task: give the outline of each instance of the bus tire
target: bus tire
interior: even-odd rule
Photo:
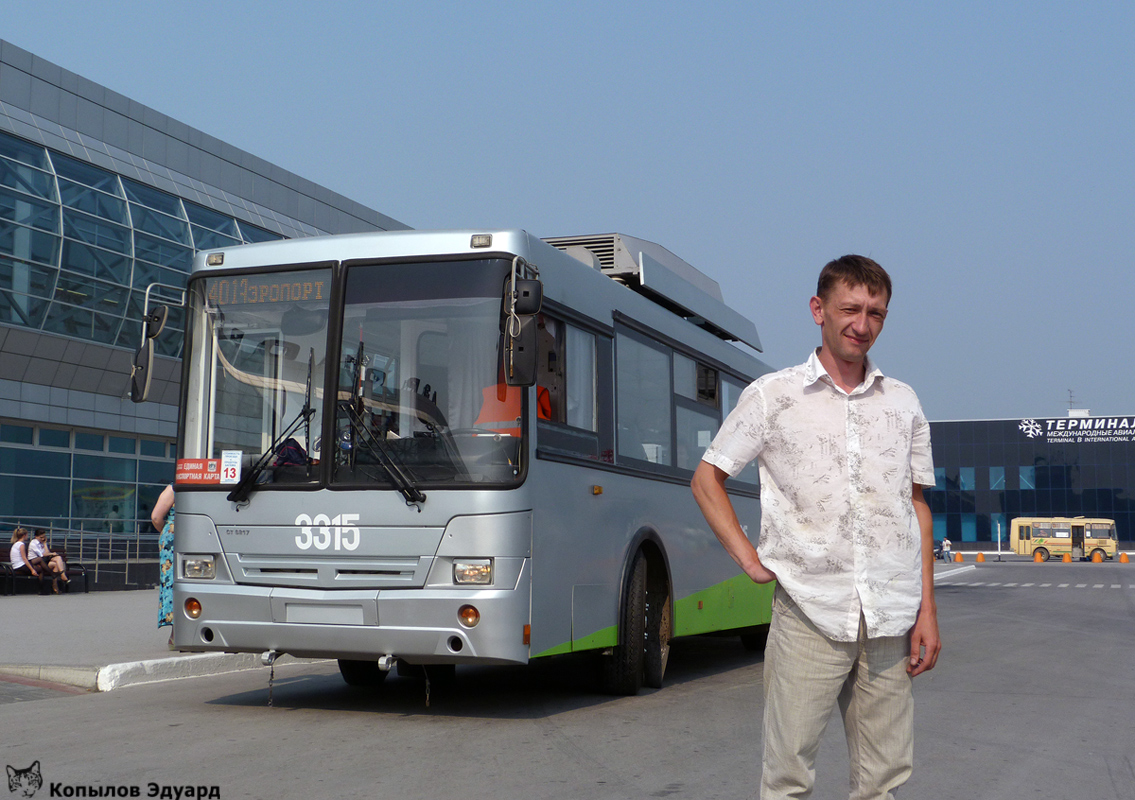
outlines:
[[[630,696],[639,693],[643,679],[645,624],[646,562],[641,552],[635,555],[626,587],[618,633],[619,643],[614,647],[611,655],[602,657],[601,672],[601,686],[605,693]]]
[[[1048,550],[1042,547],[1043,548],[1037,548],[1034,552],[1034,557],[1038,554],[1040,555],[1043,562],[1047,562],[1050,558],[1050,554]]]
[[[666,579],[652,580],[648,571],[647,580],[645,626],[645,644],[643,674],[643,684],[650,688],[661,688],[668,661],[673,628],[673,613],[671,593]]]
[[[338,664],[341,675],[348,685],[356,687],[376,687],[382,684],[388,672],[379,669],[377,661],[339,659]]]

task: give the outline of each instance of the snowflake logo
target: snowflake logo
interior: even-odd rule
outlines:
[[[1027,435],[1030,439],[1038,436],[1042,433],[1042,429],[1039,423],[1032,419],[1021,420],[1018,428]]]

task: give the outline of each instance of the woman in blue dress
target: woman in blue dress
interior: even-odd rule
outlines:
[[[173,625],[173,595],[172,590],[174,562],[174,488],[169,484],[162,492],[154,506],[151,517],[154,527],[160,530],[159,545],[159,567],[160,571],[158,628]],[[172,632],[170,642],[172,645]]]

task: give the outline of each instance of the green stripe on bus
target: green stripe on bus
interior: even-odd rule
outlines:
[[[771,621],[772,599],[775,583],[757,584],[743,573],[674,602],[674,637],[766,624]]]

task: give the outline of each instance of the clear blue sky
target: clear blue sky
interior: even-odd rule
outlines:
[[[806,307],[821,265],[849,251],[871,255],[892,273],[896,288],[887,325],[873,353],[883,370],[915,386],[931,419],[1064,416],[1072,390],[1078,405],[1098,415],[1135,414],[1135,163],[1135,3],[1104,3],[745,3],[479,2],[193,2],[39,0],[4,3],[1,38],[415,227],[521,227],[541,236],[618,231],[659,242],[720,282],[728,303],[755,320],[771,365],[798,364],[820,339]]]

